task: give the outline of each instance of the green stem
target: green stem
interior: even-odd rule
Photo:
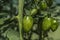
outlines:
[[[22,16],[23,12],[24,0],[19,0],[19,4],[18,9],[19,10],[18,17],[19,27],[20,39],[21,40],[23,40],[22,33],[22,24],[23,14]]]

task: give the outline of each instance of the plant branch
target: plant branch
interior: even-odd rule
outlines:
[[[19,9],[18,16],[19,27],[20,39],[21,40],[23,40],[22,33],[22,22],[23,14],[22,16],[23,12],[24,0],[19,0],[18,11]]]

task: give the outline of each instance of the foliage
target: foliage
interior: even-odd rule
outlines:
[[[0,0],[0,3],[1,5],[0,5],[0,33],[1,35],[0,35],[0,40],[19,40],[19,38],[20,36],[19,36],[20,34],[19,34],[19,29],[18,26],[20,25],[18,23],[19,22],[17,18],[17,15],[18,15],[18,0]],[[27,15],[31,15],[31,17],[33,17],[34,20],[34,23],[33,26],[31,29],[28,33],[25,33],[24,30],[22,29],[22,33],[23,35],[22,35],[24,39],[28,39],[29,40],[31,37],[32,36],[32,40],[35,37],[33,35],[38,35],[38,37],[41,36],[40,34],[41,33],[41,29],[39,29],[40,27],[39,26],[41,26],[41,24],[43,20],[42,19],[43,19],[43,17],[45,17],[45,15],[47,15],[48,13],[51,13],[52,14],[51,16],[52,16],[53,18],[58,19],[60,21],[59,18],[60,17],[60,14],[59,11],[60,9],[59,9],[60,7],[59,6],[56,6],[56,3],[53,3],[50,9],[44,10],[41,11],[41,7],[40,7],[41,5],[40,4],[42,4],[40,3],[41,2],[41,0],[26,0],[24,2],[23,14],[22,15],[23,15],[23,17]],[[46,35],[44,34],[45,37]],[[46,2],[44,1],[44,2]],[[48,7],[46,6],[48,8]],[[34,12],[34,11],[36,11]],[[34,13],[36,13],[34,14]],[[39,19],[39,18],[41,18]],[[38,25],[36,26],[36,25]],[[36,28],[34,29],[34,28]],[[35,39],[37,39],[35,38]],[[49,5],[50,6],[50,5]],[[34,9],[34,10],[33,9]],[[33,10],[33,11],[32,10]],[[31,13],[31,14],[30,14]],[[23,18],[22,18],[23,19]],[[41,22],[41,23],[40,22]],[[40,23],[40,24],[39,24]],[[26,38],[27,37],[27,38]],[[28,39],[29,38],[29,39]],[[39,39],[39,38],[38,39]]]

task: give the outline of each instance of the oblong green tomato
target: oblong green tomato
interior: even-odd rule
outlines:
[[[41,1],[40,8],[43,10],[47,9],[47,3],[45,1]]]
[[[35,15],[37,12],[37,8],[36,10],[35,8],[31,10],[31,15]]]
[[[42,29],[45,31],[49,29],[51,25],[51,18],[45,17],[43,20],[42,25]]]
[[[31,29],[33,25],[33,18],[30,16],[24,16],[23,21],[23,27],[25,32],[29,32]]]
[[[53,19],[52,20],[51,30],[54,31],[58,28],[58,24],[57,20]]]

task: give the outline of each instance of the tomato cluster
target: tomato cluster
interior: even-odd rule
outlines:
[[[34,0],[34,4],[35,3],[33,8],[32,8],[28,11],[30,11],[30,13],[26,13],[24,16],[23,21],[23,27],[25,32],[28,32],[32,29],[34,21],[33,15],[34,16],[37,14],[40,16],[38,13],[38,9],[39,11],[43,11],[51,7],[53,3],[53,0],[39,0],[41,1],[37,0]],[[54,31],[57,29],[58,25],[58,24],[57,20],[51,17],[52,16],[48,17],[48,16],[49,15],[45,16],[42,22],[42,30],[45,31],[49,30],[50,28],[53,32]],[[25,11],[26,11],[26,10],[25,9]],[[49,14],[49,13],[48,12],[48,14]]]
[[[58,23],[56,19],[50,17],[46,17],[43,19],[42,28],[45,32],[46,31],[50,29],[53,31],[55,31],[57,29],[58,25]]]

